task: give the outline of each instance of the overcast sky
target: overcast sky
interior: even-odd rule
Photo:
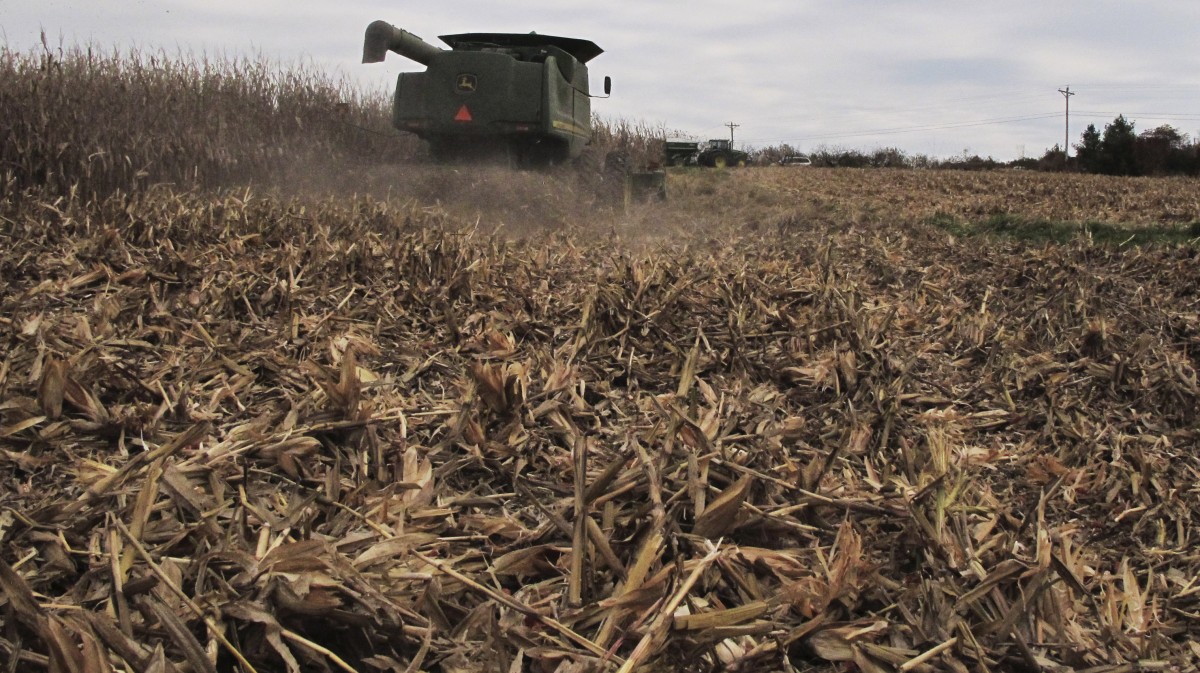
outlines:
[[[465,32],[537,32],[590,39],[607,51],[590,63],[594,90],[605,74],[613,77],[614,95],[593,105],[598,114],[704,138],[729,136],[728,122],[736,123],[735,141],[755,146],[788,143],[800,149],[897,147],[907,152],[944,157],[969,152],[1004,160],[1039,155],[1064,138],[1064,86],[1071,89],[1070,143],[1074,144],[1089,121],[1101,129],[1120,112],[1135,122],[1138,132],[1169,123],[1194,138],[1200,133],[1200,0],[841,0],[769,0],[661,2],[650,0],[610,0],[606,2],[461,1],[159,0],[0,0],[0,35],[10,49],[25,50],[38,46],[43,29],[52,44],[176,49],[209,55],[259,53],[288,64],[303,60],[372,88],[391,87],[398,72],[423,68],[393,54],[380,65],[360,65],[362,36],[367,23],[382,18],[440,46],[437,35]]]

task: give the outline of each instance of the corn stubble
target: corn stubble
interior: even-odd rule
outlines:
[[[1029,245],[1014,241],[959,241],[901,204],[915,189],[940,190],[936,175],[858,173],[854,192],[842,172],[673,173],[673,201],[591,229],[589,221],[523,238],[487,233],[499,223],[417,199],[289,199],[244,190],[216,193],[159,188],[99,198],[26,191],[3,202],[0,263],[0,661],[19,671],[809,671],[1189,670],[1200,655],[1200,555],[1191,528],[1200,505],[1197,423],[1200,259],[1192,246]],[[980,198],[1019,201],[1006,177],[946,175],[981,187]],[[1157,206],[1085,181],[1119,203],[1123,222]],[[952,184],[952,195],[933,207],[967,214],[975,206]]]

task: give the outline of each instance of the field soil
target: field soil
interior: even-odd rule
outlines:
[[[1094,225],[1188,232],[1200,218],[1198,182],[1036,174],[782,169],[671,172],[668,200],[622,206],[618,185],[582,176],[409,166],[350,176],[299,169],[293,183],[213,192],[156,187],[104,197],[13,195],[0,210],[0,665],[4,671],[512,671],[1186,671],[1200,663],[1200,487],[1200,252],[1193,243],[1101,244],[1088,235]],[[980,234],[973,228],[997,217],[1065,226],[1078,234],[1063,244]]]

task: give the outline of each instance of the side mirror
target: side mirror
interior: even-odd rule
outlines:
[[[605,95],[611,95],[611,84],[612,84],[610,76],[604,76],[604,83],[603,87]]]

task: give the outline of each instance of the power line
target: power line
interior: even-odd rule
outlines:
[[[990,108],[1005,107],[1042,99],[1045,89],[1012,89],[996,92],[946,98],[935,98],[927,104],[917,105],[872,105],[868,102],[848,102],[843,98],[833,100],[818,98],[807,98],[809,104],[820,103],[817,107],[835,111],[840,110],[858,112],[888,112],[896,114],[923,112],[942,109],[963,110],[991,101],[998,101]],[[1189,101],[1194,95],[1194,91],[1177,86],[1144,85],[1117,85],[1111,84],[1086,85],[1090,100],[1095,98],[1093,90],[1109,95],[1100,97],[1102,105],[1117,101],[1112,95],[1126,92],[1135,94],[1158,92],[1180,94],[1171,98],[1186,96]],[[790,119],[790,115],[770,115],[756,118],[762,122],[772,122]],[[1167,114],[1163,113],[1124,113],[1151,116],[1168,116],[1185,118],[1195,113]],[[1170,100],[1160,95],[1152,95],[1151,99],[1158,101]]]
[[[1126,112],[1104,111],[1091,111],[1077,110],[1076,115],[1090,115],[1094,116],[1115,115],[1122,114],[1128,116],[1137,116],[1163,118],[1196,119],[1200,119],[1200,113],[1157,112],[1131,111]]]
[[[1046,113],[1034,115],[1005,118],[996,118],[966,122],[957,122],[944,124],[907,127],[897,127],[841,133],[820,134],[795,138],[781,142],[794,142],[882,135],[891,135],[949,129],[1012,123],[1045,119],[1058,117],[1058,113]],[[759,139],[742,141],[748,143],[754,143],[771,142]]]
[[[914,106],[892,105],[878,105],[860,104],[841,100],[836,104],[825,104],[816,106],[823,109],[835,111],[850,111],[860,113],[888,113],[899,115],[908,113],[925,112],[947,109],[960,111],[972,107],[971,105],[956,105],[956,103],[986,102],[999,99],[1004,106],[1043,99],[1045,94],[1043,90],[1037,93],[1024,93],[1020,95],[1000,94],[993,94],[943,99],[931,104]],[[756,118],[766,122],[790,119],[790,115],[773,115]],[[810,104],[821,99],[810,98],[806,100]],[[988,106],[994,109],[996,105]]]
[[[1194,93],[1191,89],[1174,84],[1100,84],[1084,83],[1083,86],[1090,90],[1111,91],[1134,91],[1138,92],[1147,91],[1177,91],[1181,92]]]

